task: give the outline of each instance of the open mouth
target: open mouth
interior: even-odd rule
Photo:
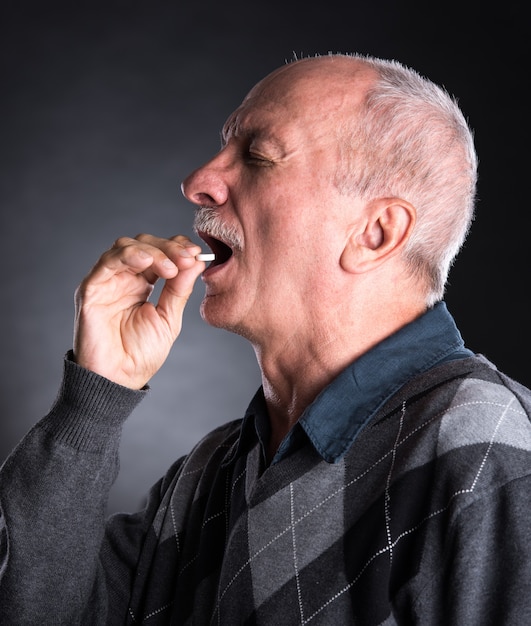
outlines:
[[[209,267],[219,266],[227,262],[233,254],[233,249],[226,243],[203,232],[198,232],[198,234],[209,247],[215,255],[215,260],[210,263]]]

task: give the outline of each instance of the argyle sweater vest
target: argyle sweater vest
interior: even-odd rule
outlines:
[[[476,358],[434,369],[403,387],[362,431],[344,458],[333,465],[322,460],[309,443],[272,467],[264,467],[258,442],[239,441],[240,421],[212,431],[183,461],[177,463],[152,493],[146,510],[151,522],[130,582],[131,596],[127,601],[123,584],[110,577],[109,624],[121,623],[113,608],[128,602],[127,624],[262,625],[424,624],[428,625],[531,624],[531,600],[515,600],[529,582],[530,566],[520,561],[530,546],[519,545],[525,535],[530,537],[530,509],[531,433],[527,390],[519,398],[496,371]],[[520,591],[512,582],[505,591],[500,583],[517,566],[526,571]],[[106,547],[102,556],[110,571],[117,553]],[[110,522],[109,535],[112,539],[120,523],[119,517]],[[513,609],[507,595],[515,594]]]

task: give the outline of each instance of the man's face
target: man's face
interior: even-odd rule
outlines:
[[[340,269],[339,262],[352,219],[352,200],[340,195],[333,182],[338,160],[338,134],[345,112],[345,92],[340,81],[330,80],[328,71],[296,64],[282,69],[258,84],[228,120],[223,130],[223,148],[214,158],[189,176],[183,183],[183,192],[189,200],[202,207],[209,207],[204,218],[200,209],[195,223],[198,233],[216,253],[217,258],[203,274],[206,291],[201,311],[206,322],[231,330],[259,343],[277,332],[284,336],[294,334],[325,306],[329,291],[337,288],[335,276]],[[221,244],[220,240],[229,245],[232,250]]]

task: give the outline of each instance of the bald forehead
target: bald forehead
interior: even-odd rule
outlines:
[[[374,70],[360,59],[346,56],[329,56],[308,58],[287,64],[272,72],[251,89],[244,101],[251,98],[264,97],[271,93],[278,96],[280,92],[299,92],[330,93],[336,92],[347,93],[352,99],[361,99],[368,88],[376,78],[376,74]]]
[[[275,120],[281,111],[288,112],[288,120],[324,126],[335,117],[336,123],[340,117],[344,120],[355,114],[357,107],[363,100],[367,90],[376,78],[375,71],[361,60],[348,57],[331,57],[309,58],[294,62],[281,67],[271,73],[253,87],[238,108],[229,118],[223,130],[224,138],[240,132],[254,134],[254,128],[246,128],[249,118],[253,119],[252,126],[256,125],[256,113],[260,110],[262,121],[266,121],[269,115]]]

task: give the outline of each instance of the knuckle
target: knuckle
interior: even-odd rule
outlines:
[[[116,239],[112,245],[112,249],[121,248],[123,248],[129,245],[131,245],[132,239],[128,237],[123,236]]]
[[[88,277],[81,282],[75,290],[74,295],[74,300],[75,304],[79,307],[85,300],[88,291],[90,291],[90,278]]]

